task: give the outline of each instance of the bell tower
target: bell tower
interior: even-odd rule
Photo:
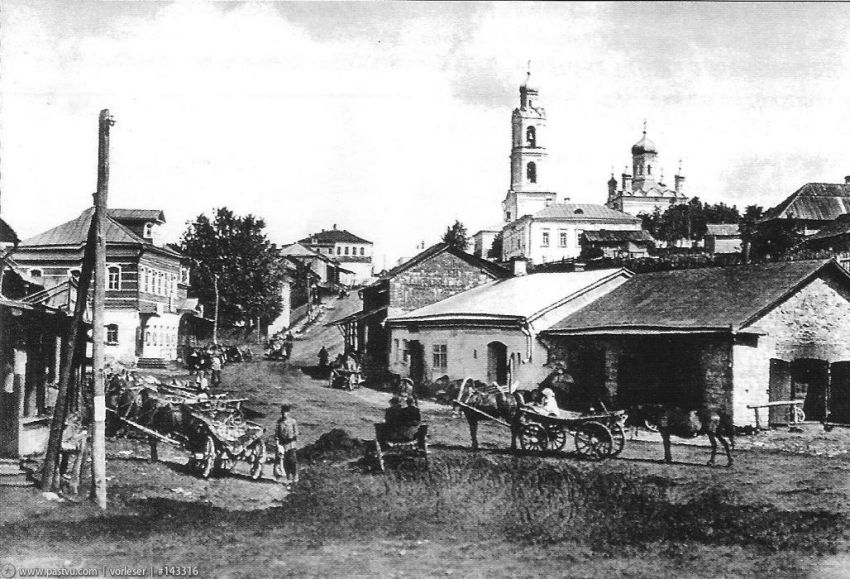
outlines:
[[[528,214],[536,213],[555,201],[555,194],[546,190],[543,184],[547,176],[545,138],[546,113],[539,101],[539,91],[531,82],[530,62],[524,83],[519,88],[520,106],[512,112],[512,138],[510,160],[510,188],[503,203],[504,221],[510,222]]]

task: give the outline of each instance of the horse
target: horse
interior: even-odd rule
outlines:
[[[701,435],[707,435],[711,445],[711,454],[707,465],[714,466],[717,453],[717,441],[719,440],[726,454],[728,468],[734,464],[730,448],[733,432],[731,417],[716,406],[707,406],[694,409],[683,408],[678,406],[657,404],[634,407],[628,414],[641,417],[657,425],[664,447],[664,462],[668,464],[672,462],[670,437],[691,438]]]
[[[511,451],[517,450],[517,441],[521,427],[519,407],[524,403],[522,397],[517,393],[505,393],[495,383],[491,385],[469,378],[459,381],[452,382],[449,391],[457,389],[457,394],[453,401],[465,416],[470,430],[473,451],[477,451],[479,447],[477,434],[478,430],[478,422],[482,420],[495,419],[504,421],[510,426],[512,436]]]

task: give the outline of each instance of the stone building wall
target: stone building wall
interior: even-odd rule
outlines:
[[[405,312],[412,311],[442,300],[464,291],[494,280],[494,278],[479,268],[447,252],[443,252],[410,268],[390,280],[390,307]]]

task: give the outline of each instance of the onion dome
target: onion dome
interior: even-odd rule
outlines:
[[[646,131],[644,129],[642,137],[638,142],[633,145],[631,150],[633,155],[640,155],[646,153],[657,153],[655,145],[646,135]]]

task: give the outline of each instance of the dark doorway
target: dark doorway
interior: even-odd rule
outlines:
[[[570,391],[570,399],[565,407],[570,410],[585,411],[592,407],[598,409],[600,401],[609,406],[613,403],[609,398],[605,384],[606,379],[605,364],[605,351],[601,349],[585,349],[578,351],[571,351],[568,360],[568,372],[574,380],[574,384]]]
[[[827,419],[831,422],[850,424],[850,361],[834,362],[830,367],[830,384],[828,400],[828,415]]]
[[[804,400],[803,409],[807,420],[815,420],[819,421],[825,419],[825,402],[826,390],[829,377],[829,363],[823,360],[804,358],[795,360],[791,364],[792,390],[792,400]]]
[[[421,384],[424,377],[424,346],[417,340],[413,340],[409,342],[410,360],[410,377],[414,382],[416,384]]]
[[[500,342],[495,341],[487,344],[488,356],[488,383],[495,382],[500,385],[507,385],[507,349],[506,345]]]
[[[618,369],[618,386],[616,406],[622,408],[645,404],[668,404],[688,408],[698,408],[702,403],[705,378],[701,369],[699,354],[705,347],[698,339],[691,340],[673,339],[666,337],[655,338],[643,336],[626,342],[623,354],[620,358]]]
[[[791,363],[780,359],[770,359],[770,367],[768,397],[769,402],[792,400],[792,390]],[[791,408],[787,406],[769,407],[769,425],[783,425],[791,422]]]

